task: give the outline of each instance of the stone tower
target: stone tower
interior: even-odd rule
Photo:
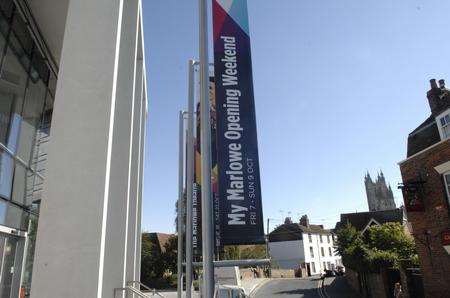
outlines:
[[[370,211],[374,211],[391,210],[396,208],[392,190],[390,185],[387,186],[383,172],[379,172],[375,183],[368,172],[365,177],[365,185],[369,210]]]

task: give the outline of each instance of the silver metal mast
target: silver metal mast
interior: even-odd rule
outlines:
[[[211,189],[211,135],[210,114],[209,91],[209,69],[208,46],[208,15],[207,11],[208,5],[208,0],[199,0],[199,31],[200,41],[199,45],[200,53],[200,89],[201,123],[201,169],[202,183],[201,187],[202,193],[202,233],[203,255],[203,272],[204,282],[203,293],[205,298],[213,298],[214,292],[214,269],[213,260],[214,254],[213,231],[213,217]]]
[[[185,151],[184,142],[184,112],[180,110],[179,117],[179,178],[178,182],[179,190],[177,208],[177,228],[178,236],[177,259],[177,297],[180,298],[182,297],[182,288],[183,283],[182,279],[183,265],[182,267],[183,259],[183,230],[182,232],[183,220],[182,216],[183,210],[183,195],[184,189],[183,185],[184,167],[184,149]]]
[[[193,133],[195,117],[194,116],[194,65],[197,63],[193,60],[189,60],[189,66],[188,106],[188,113],[187,136],[187,163],[186,167],[187,183],[186,190],[187,188],[187,201],[186,224],[186,298],[191,298],[193,266],[192,267],[193,257],[193,248],[192,244],[193,230],[193,194],[194,172],[194,138]]]

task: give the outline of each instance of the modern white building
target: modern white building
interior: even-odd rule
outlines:
[[[282,269],[292,269],[297,270],[301,269],[309,276],[323,273],[325,269],[332,270],[338,266],[342,266],[341,257],[335,253],[335,236],[331,231],[326,229],[321,225],[310,225],[307,216],[303,216],[299,223],[293,223],[288,218],[284,224],[279,226],[269,234],[269,250],[272,261],[274,265]]]
[[[147,106],[141,0],[0,0],[0,297],[67,298],[92,297],[122,297],[123,293],[114,296],[114,289],[124,287],[128,281],[140,280],[140,232],[145,130]]]

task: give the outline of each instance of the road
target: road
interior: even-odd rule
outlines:
[[[321,298],[325,297],[336,298],[356,298],[360,297],[351,291],[343,277],[337,278],[328,278],[326,283],[327,285],[325,288],[326,296],[319,292],[321,283],[320,279],[315,278],[303,279],[278,279],[272,280],[266,283],[250,295],[255,298],[297,298],[295,297],[304,298]]]

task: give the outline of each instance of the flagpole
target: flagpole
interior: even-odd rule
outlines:
[[[199,0],[199,31],[200,41],[199,45],[200,53],[200,82],[201,138],[201,170],[202,182],[201,186],[202,196],[202,229],[203,263],[203,278],[204,282],[203,289],[203,297],[208,298],[213,298],[214,292],[214,270],[213,259],[214,255],[212,206],[211,185],[211,135],[210,114],[209,91],[209,69],[208,46],[208,15],[207,11],[208,5],[208,0]]]
[[[197,63],[193,60],[189,60],[188,68],[189,72],[188,76],[189,80],[188,91],[188,108],[187,141],[187,164],[186,168],[187,176],[187,201],[186,224],[186,298],[191,298],[193,269],[192,265],[193,261],[193,248],[192,244],[193,230],[193,209],[193,194],[194,172],[194,138],[193,134],[194,110],[194,65]]]
[[[180,298],[182,297],[182,287],[183,283],[182,278],[183,266],[182,268],[183,256],[183,233],[182,229],[183,221],[183,196],[184,188],[183,190],[184,164],[184,112],[180,110],[179,115],[179,175],[178,184],[179,190],[177,206],[177,230],[178,234],[177,261],[177,297]]]

